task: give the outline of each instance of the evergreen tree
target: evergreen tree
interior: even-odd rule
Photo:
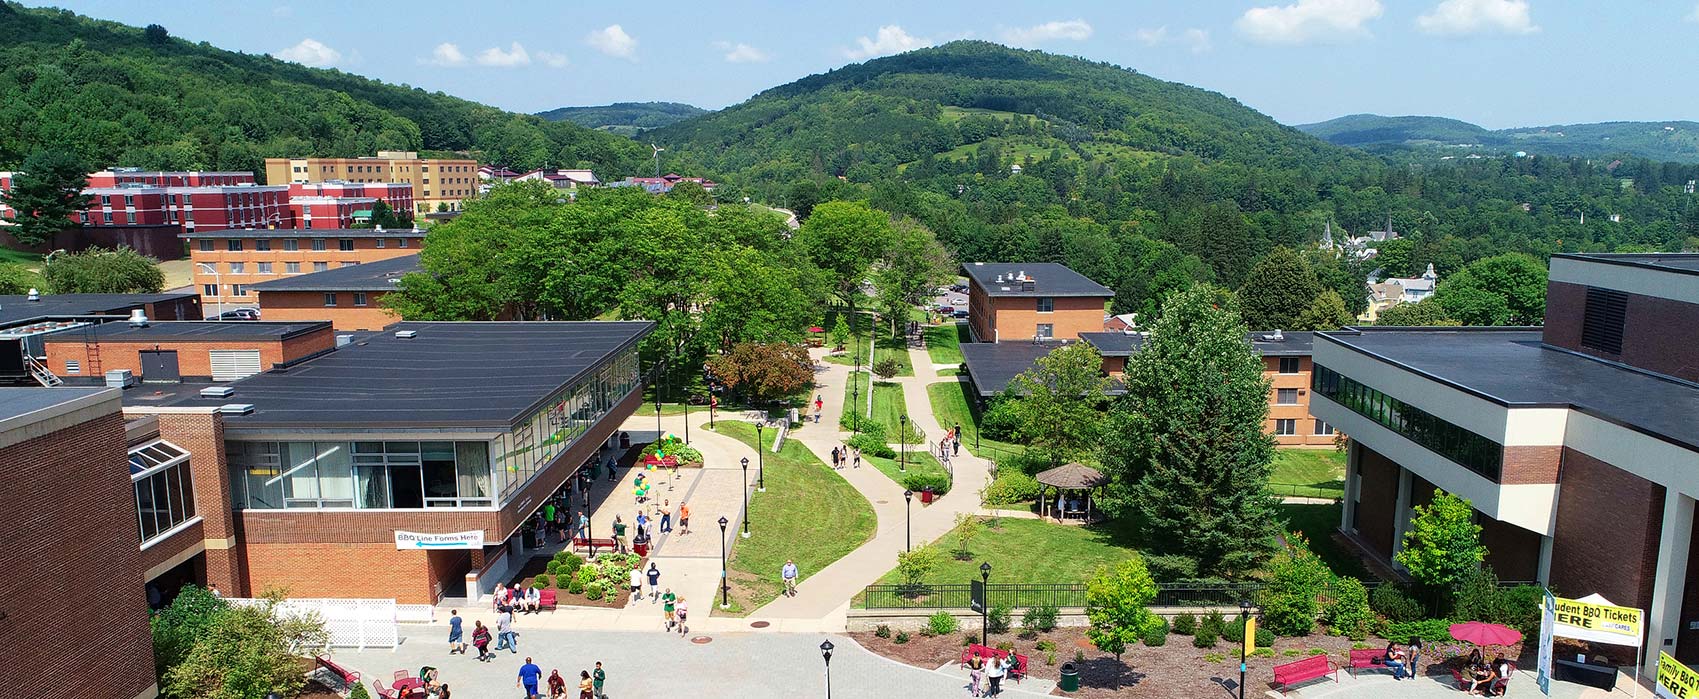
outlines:
[[[1343,300],[1337,292],[1331,289],[1327,289],[1318,294],[1310,306],[1300,316],[1293,328],[1300,330],[1335,330],[1355,322],[1355,317],[1349,313]]]
[[[4,217],[3,221],[16,225],[9,232],[18,242],[33,245],[48,241],[57,233],[77,226],[72,217],[86,208],[92,197],[83,193],[87,180],[87,168],[79,159],[69,153],[43,150],[32,154],[24,162],[22,170],[13,177],[11,189],[0,194],[0,202],[13,209],[12,215]]]
[[[1294,329],[1299,327],[1300,317],[1313,305],[1322,288],[1314,272],[1298,255],[1288,248],[1277,248],[1253,267],[1239,291],[1239,306],[1247,325],[1254,330]]]
[[[1181,555],[1197,561],[1200,574],[1231,575],[1250,571],[1273,551],[1275,500],[1267,488],[1274,441],[1264,432],[1269,384],[1263,376],[1263,363],[1245,341],[1247,330],[1218,289],[1200,286],[1170,295],[1144,344],[1131,360],[1124,378],[1128,390],[1107,417],[1101,461],[1111,481],[1099,503],[1107,513],[1144,524],[1148,549],[1155,553]]]

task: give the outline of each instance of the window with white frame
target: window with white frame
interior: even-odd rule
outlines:
[[[157,440],[129,451],[128,461],[132,480],[141,541],[144,545],[196,517],[193,480],[189,467],[189,453],[171,442]]]
[[[301,272],[300,262],[285,262],[285,273],[292,274],[297,274]]]
[[[1294,388],[1277,388],[1276,405],[1298,405],[1298,389]]]
[[[1278,436],[1291,436],[1296,435],[1295,419],[1277,419],[1275,422],[1275,434]]]
[[[1336,432],[1331,425],[1320,419],[1314,419],[1314,434],[1324,436],[1332,435]]]

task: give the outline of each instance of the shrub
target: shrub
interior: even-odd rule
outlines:
[[[1194,634],[1192,642],[1195,648],[1214,648],[1217,642],[1217,636],[1212,628],[1202,627]]]
[[[1033,477],[1016,468],[999,468],[997,478],[982,490],[981,497],[984,504],[990,506],[1006,506],[1034,500],[1039,496],[1040,486]]]
[[[946,612],[940,611],[928,617],[928,629],[934,635],[943,635],[953,633],[957,631],[959,627],[959,622],[956,617]]]
[[[1197,628],[1197,619],[1193,614],[1187,613],[1183,613],[1175,617],[1172,626],[1172,632],[1177,634],[1190,636],[1196,632]]]
[[[869,456],[883,458],[896,458],[896,452],[885,443],[882,436],[874,436],[863,433],[854,436],[847,442],[848,446],[860,449],[864,456]]]
[[[981,414],[980,427],[982,434],[988,438],[1006,441],[1015,437],[1015,432],[1020,424],[1020,416],[1011,399],[1006,397],[999,397],[994,399],[989,407]]]
[[[917,593],[942,562],[942,555],[933,547],[925,547],[915,550],[899,553],[897,569],[903,578],[906,593],[910,592]]]
[[[1502,615],[1499,622],[1521,630],[1526,635],[1537,635],[1541,616],[1540,607],[1544,597],[1544,590],[1536,585],[1523,585],[1500,590]]]
[[[874,631],[875,636],[881,638],[890,638],[892,634],[891,628],[885,624],[879,624]]]
[[[1165,646],[1167,636],[1166,629],[1161,626],[1156,625],[1152,625],[1145,633],[1142,640],[1146,646],[1153,647]]]
[[[1219,637],[1222,633],[1226,626],[1224,618],[1219,610],[1212,609],[1200,622],[1198,628],[1199,633],[1207,631],[1214,637]]]
[[[1446,619],[1429,619],[1420,621],[1398,622],[1389,624],[1384,635],[1388,640],[1403,644],[1411,643],[1415,639],[1422,639],[1428,641],[1439,639],[1446,639],[1450,637],[1449,627],[1452,622]]]
[[[1301,636],[1309,634],[1314,627],[1319,610],[1318,597],[1324,590],[1333,576],[1326,564],[1310,551],[1302,537],[1295,534],[1289,537],[1290,546],[1273,558],[1267,566],[1268,579],[1262,609],[1264,623],[1274,632],[1288,636]]]
[[[905,631],[898,631],[893,639],[896,644],[905,644],[909,642],[911,638],[909,634]]]
[[[1180,554],[1161,554],[1144,557],[1153,579],[1159,582],[1173,582],[1196,577],[1198,572],[1196,560]]]
[[[1328,655],[1328,651],[1324,649],[1320,648],[1309,648],[1304,654],[1308,656],[1323,655]]]
[[[355,682],[349,691],[348,699],[371,699],[370,694],[363,683]]]
[[[1361,581],[1351,577],[1341,577],[1336,579],[1332,587],[1333,598],[1326,607],[1325,612],[1326,621],[1333,633],[1358,641],[1364,640],[1367,636],[1374,618],[1373,612],[1370,608],[1368,594]]]
[[[1056,647],[1054,642],[1050,640],[1040,640],[1035,645],[1036,650],[1043,651],[1053,651]]]
[[[1388,618],[1391,622],[1406,622],[1420,620],[1426,613],[1423,606],[1397,586],[1389,584],[1385,584],[1378,587],[1370,593],[1369,600],[1372,609]]]
[[[562,559],[557,557],[558,561],[561,565],[563,570],[569,574],[578,570],[584,565],[584,559],[576,554],[563,552],[566,557]]]
[[[965,647],[970,646],[978,642],[979,638],[977,634],[971,633],[967,633],[963,635],[962,642],[962,646]]]
[[[998,650],[1009,651],[1014,651],[1014,644],[1010,641],[1001,641],[994,645]]]
[[[587,600],[593,601],[602,599],[605,591],[602,583],[598,582],[592,582],[584,586],[584,595]]]
[[[922,473],[915,471],[910,471],[903,477],[902,484],[906,489],[919,493],[930,486],[935,495],[943,495],[949,492],[951,485],[950,476],[946,473]]]
[[[1056,665],[1057,659],[1057,655],[1053,652],[1047,652],[1045,656],[1045,661],[1047,665],[1052,666]]]
[[[551,575],[543,574],[536,577],[531,587],[534,588],[541,589],[549,587],[551,583]]]
[[[1215,663],[1223,662],[1226,659],[1226,655],[1221,653],[1206,653],[1204,657],[1206,662]]]
[[[575,574],[570,579],[567,585],[567,591],[571,594],[583,594],[586,590],[586,586],[583,580]]]
[[[1011,609],[1004,604],[991,608],[986,618],[989,633],[999,634],[1008,632],[1011,624]]]
[[[1023,615],[1021,623],[1022,628],[1042,632],[1047,632],[1055,630],[1059,611],[1055,606],[1046,605],[1028,608]]]
[[[1223,640],[1234,643],[1242,643],[1244,626],[1243,620],[1235,617],[1233,620],[1224,624],[1218,636]]]
[[[1276,638],[1276,634],[1272,630],[1261,627],[1257,627],[1255,635],[1256,645],[1260,648],[1272,648]]]
[[[1289,648],[1282,652],[1283,657],[1295,657],[1299,655],[1300,651],[1295,648]]]
[[[545,571],[552,575],[558,574],[560,570],[561,566],[560,562],[552,559],[545,565]]]
[[[1252,652],[1252,657],[1272,658],[1274,655],[1274,650],[1270,647],[1259,647]]]

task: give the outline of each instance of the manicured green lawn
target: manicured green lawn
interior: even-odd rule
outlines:
[[[927,385],[927,390],[930,403],[939,424],[949,430],[958,424],[962,426],[962,446],[981,457],[996,459],[999,454],[1013,454],[1024,453],[1025,447],[982,437],[976,444],[978,433],[978,413],[970,407],[971,382],[946,381]]]
[[[857,424],[850,416],[850,410],[854,411],[861,421],[879,423],[884,426],[887,441],[894,444],[905,438],[911,445],[921,443],[921,436],[913,425],[909,425],[906,435],[900,431],[903,424],[901,417],[907,412],[901,385],[896,383],[876,380],[872,382],[873,399],[871,418],[867,412],[868,383],[869,375],[864,373],[846,382],[844,398],[846,409],[841,424],[846,430]],[[928,438],[937,439],[932,434]],[[855,391],[859,385],[859,394]]]
[[[935,455],[929,453],[924,445],[912,445],[905,459],[898,458],[888,459],[863,455],[864,465],[871,464],[899,485],[904,485],[904,479],[908,474],[927,475],[942,477],[947,476],[947,471],[938,461]],[[899,468],[906,462],[906,472]]]
[[[1336,574],[1352,576],[1364,580],[1373,579],[1356,555],[1335,541],[1332,535],[1338,528],[1342,515],[1342,504],[1282,504],[1277,506],[1278,516],[1287,521],[1287,531],[1299,532],[1309,541],[1310,547]]]
[[[1332,498],[1342,498],[1346,463],[1346,455],[1334,449],[1307,449],[1283,448],[1276,451],[1270,483],[1276,495],[1289,495]]]
[[[738,609],[751,611],[776,598],[783,589],[778,573],[788,558],[795,561],[804,580],[872,538],[877,520],[871,505],[856,489],[816,457],[798,441],[789,440],[778,454],[766,453],[765,460],[772,463],[772,478],[766,478],[767,493],[752,493],[749,508],[751,538],[734,540],[729,566],[733,593]],[[733,420],[717,424],[716,431],[754,445],[756,434],[752,425]],[[765,431],[763,448],[770,447],[775,431]]]
[[[36,268],[40,266],[43,256],[40,254],[0,247],[0,263],[13,263],[22,264],[28,267]]]
[[[991,529],[989,519],[983,519],[979,535],[969,544],[972,560],[957,560],[953,553],[959,539],[954,529],[929,546],[939,550],[943,563],[928,583],[966,583],[980,578],[980,564],[989,562],[992,567],[991,581],[1009,583],[1083,583],[1098,567],[1117,563],[1129,557],[1134,550],[1123,545],[1114,531],[1105,528],[1063,525],[1028,519],[998,518],[999,529]],[[895,569],[885,574],[878,582],[891,584],[904,582]]]
[[[967,333],[965,321],[925,328],[924,333],[929,354],[933,364],[945,364],[958,365],[964,361],[959,347]]]

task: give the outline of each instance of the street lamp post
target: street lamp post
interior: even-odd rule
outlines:
[[[901,447],[899,472],[906,472],[906,439],[908,418],[906,414],[900,415],[900,445]]]
[[[991,567],[990,562],[984,562],[980,567],[984,587],[981,601],[982,615],[982,629],[981,646],[988,645],[987,639],[989,598],[988,583]]]
[[[904,493],[905,501],[905,550],[912,551],[912,512],[910,507],[913,495],[913,491],[909,489],[905,489]]]
[[[664,434],[664,430],[662,426],[661,387],[660,380],[661,376],[658,374],[652,383],[655,396],[655,414],[657,422],[657,431],[656,442],[659,443]]]
[[[831,698],[830,681],[830,660],[834,646],[828,639],[819,646],[825,663],[826,679],[826,695],[827,699]]]
[[[756,426],[758,434],[757,446],[758,464],[758,492],[765,492],[764,481],[764,453],[763,422],[757,422]]]
[[[592,528],[593,524],[590,515],[590,498],[588,480],[584,488],[584,498],[585,538],[589,545],[589,550],[590,558],[594,560],[596,552]]]
[[[224,291],[221,281],[221,277],[214,264],[204,263],[197,263],[197,265],[203,272],[213,274],[215,281],[215,286],[218,291],[218,320],[222,321],[226,319],[222,316],[225,312]]]
[[[852,387],[852,403],[850,407],[852,418],[852,432],[859,434],[859,419],[860,403],[859,399],[860,369],[860,338],[859,331],[855,330],[855,319],[852,313],[851,320],[851,327],[856,339],[856,345],[854,362],[855,366],[851,377]]]
[[[722,546],[722,569],[721,573],[722,585],[722,601],[720,606],[722,610],[729,609],[729,585],[726,562],[727,555],[726,542],[726,533],[729,522],[724,516],[721,516],[718,521],[722,534],[721,538]]]
[[[1238,690],[1238,699],[1244,699],[1244,689],[1247,672],[1245,650],[1249,642],[1254,642],[1254,636],[1250,638],[1242,638],[1241,648],[1240,678]],[[1249,599],[1242,599],[1239,604],[1241,612],[1241,627],[1242,633],[1247,627],[1251,606]]]
[[[742,528],[743,530],[741,534],[742,538],[748,538],[750,535],[748,530],[749,526],[747,475],[747,459],[746,457],[741,460],[744,488],[740,489],[743,495]]]

